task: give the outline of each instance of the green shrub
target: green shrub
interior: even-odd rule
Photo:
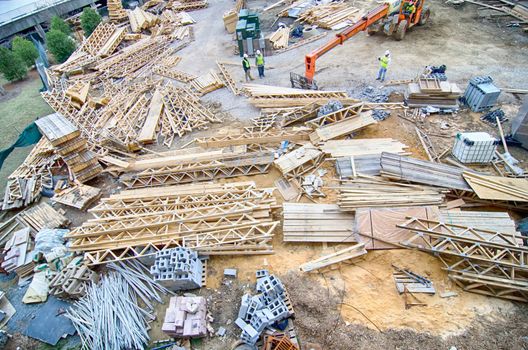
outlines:
[[[47,45],[49,50],[59,63],[64,63],[75,50],[76,46],[72,38],[60,31],[56,30],[51,30],[46,33]]]
[[[82,28],[86,37],[90,36],[91,34],[102,20],[100,15],[94,10],[92,8],[86,7],[88,8],[84,8],[82,13],[80,17],[81,25]]]
[[[23,60],[19,56],[15,54],[10,50],[4,47],[0,47],[0,71],[8,81],[13,81],[23,79],[27,74],[27,68]]]
[[[22,59],[28,68],[32,66],[39,55],[37,49],[34,44],[30,41],[21,37],[16,36],[12,43],[12,49],[13,53]]]

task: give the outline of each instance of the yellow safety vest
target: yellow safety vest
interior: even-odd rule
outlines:
[[[384,56],[380,58],[380,63],[381,67],[386,68],[388,68],[389,58],[385,56]]]
[[[264,64],[264,57],[261,53],[261,55],[257,55],[255,56],[256,60],[256,65],[259,66],[263,66]]]

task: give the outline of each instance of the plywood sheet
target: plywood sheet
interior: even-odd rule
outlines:
[[[356,229],[359,234],[360,242],[364,242],[367,250],[388,249],[393,249],[397,248],[396,246],[385,242],[398,243],[414,236],[407,230],[396,227],[396,225],[405,222],[407,216],[436,220],[439,215],[438,207],[429,207],[399,208],[362,208],[356,210]]]

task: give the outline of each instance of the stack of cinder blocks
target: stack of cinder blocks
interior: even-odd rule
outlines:
[[[99,279],[99,275],[90,269],[85,265],[82,264],[82,257],[77,257],[52,278],[49,284],[49,294],[62,298],[71,298],[76,299],[82,297],[86,292],[86,290],[91,283],[96,283]]]
[[[266,270],[258,270],[256,274],[257,280],[256,289],[259,294],[252,296],[246,293],[242,298],[241,305],[236,323],[242,330],[241,338],[245,343],[253,345],[257,342],[261,334],[267,327],[287,318],[291,315],[286,304],[286,300],[285,289],[282,283],[276,276],[272,275]]]
[[[159,251],[156,255],[155,262],[150,271],[155,281],[174,291],[196,289],[202,286],[203,265],[196,252],[185,248],[175,248]]]
[[[170,304],[166,311],[164,322],[162,328],[163,332],[173,337],[181,337],[190,338],[202,337],[207,334],[207,312],[206,301],[204,297],[184,297],[178,296],[170,298]]]

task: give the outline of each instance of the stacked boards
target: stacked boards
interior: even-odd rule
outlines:
[[[435,78],[422,78],[415,82],[409,83],[406,95],[407,102],[409,107],[423,107],[430,106],[440,108],[458,108],[458,99],[462,94],[462,92],[455,83],[451,83],[448,81],[440,81]]]

